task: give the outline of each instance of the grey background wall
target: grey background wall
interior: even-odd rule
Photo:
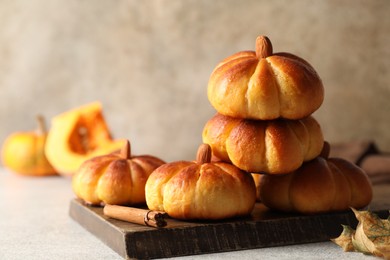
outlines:
[[[0,1],[0,142],[11,132],[35,128],[34,116],[40,112],[49,119],[59,113],[95,100],[102,101],[105,116],[114,136],[131,139],[135,153],[149,153],[159,156],[168,161],[193,158],[197,147],[201,141],[201,134],[204,124],[215,112],[207,100],[207,84],[210,73],[220,60],[238,51],[254,49],[255,37],[261,34],[269,36],[276,51],[287,51],[302,57],[311,63],[322,78],[325,88],[325,100],[322,106],[314,115],[320,123],[326,139],[332,142],[340,142],[365,139],[374,140],[382,150],[390,150],[390,1],[384,0],[331,0],[327,1],[295,0],[286,1],[248,0],[239,1],[231,0],[151,0],[147,1],[127,0],[108,1],[102,0]]]

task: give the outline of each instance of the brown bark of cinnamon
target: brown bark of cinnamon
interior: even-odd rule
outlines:
[[[167,213],[160,211],[154,211],[136,208],[132,207],[128,207],[115,205],[105,205],[103,211],[106,216],[117,219],[133,223],[147,226],[160,228],[167,227],[167,223],[165,219],[168,216]]]

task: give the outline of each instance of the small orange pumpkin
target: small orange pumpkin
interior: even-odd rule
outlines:
[[[145,184],[151,172],[165,162],[158,158],[148,155],[132,156],[129,140],[127,141],[120,152],[116,152],[105,155],[94,157],[85,161],[74,175],[72,179],[72,187],[77,197],[83,200],[88,204],[95,205],[109,204],[128,205],[140,204],[145,203]]]
[[[108,126],[104,118],[102,106],[100,102],[93,102],[70,110],[56,116],[52,120],[51,128],[47,140],[45,148],[45,152],[48,159],[58,173],[64,176],[72,176],[85,160],[98,156],[103,155],[119,150],[125,143],[125,139],[113,139]]]
[[[179,161],[165,164],[156,169],[150,176],[145,187],[146,199],[149,209],[154,210],[164,211],[172,217],[180,219],[222,219],[234,217],[243,216],[250,214],[255,204],[256,196],[255,185],[252,176],[248,173],[243,171],[231,164],[222,162],[211,162],[211,148],[208,144],[203,144],[198,148],[197,161]]]
[[[16,132],[7,137],[2,148],[2,160],[5,167],[18,174],[33,176],[41,176],[54,175],[57,173],[45,156],[44,149],[46,141],[47,133],[43,116],[37,116],[38,124],[38,128],[36,131],[24,132]]]

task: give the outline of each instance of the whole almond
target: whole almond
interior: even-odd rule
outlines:
[[[260,58],[265,58],[272,55],[273,51],[272,44],[268,37],[264,36],[258,36],[256,39],[256,54],[257,58],[262,59]]]

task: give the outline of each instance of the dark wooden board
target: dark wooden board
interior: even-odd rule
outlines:
[[[188,222],[169,219],[170,228],[163,228],[159,229],[125,222],[109,218],[104,215],[102,207],[93,207],[85,205],[79,199],[73,199],[70,204],[69,214],[73,219],[123,257],[133,259],[158,258],[201,254],[286,245],[325,241],[338,236],[342,230],[341,224],[349,225],[355,227],[358,223],[351,211],[309,216],[294,214],[285,214],[273,212],[258,202],[250,217],[213,222]],[[387,218],[390,207],[390,185],[374,186],[374,198],[369,207],[371,211],[375,212],[382,218]]]

